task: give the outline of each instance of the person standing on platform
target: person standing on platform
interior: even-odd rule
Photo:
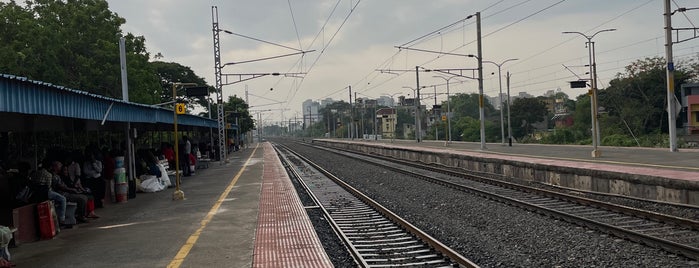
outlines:
[[[105,195],[105,183],[102,177],[103,166],[102,162],[96,159],[95,152],[89,152],[89,158],[83,163],[83,172],[85,179],[85,183],[92,193],[93,193],[95,206],[97,208],[103,208],[103,199]]]
[[[190,164],[190,159],[189,155],[191,154],[191,144],[189,139],[187,136],[183,136],[183,153],[180,154],[180,163],[184,163],[182,168],[184,177],[185,176],[189,176],[191,175]]]

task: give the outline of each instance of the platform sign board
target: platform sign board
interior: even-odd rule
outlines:
[[[185,114],[186,112],[186,107],[184,103],[176,103],[175,110],[176,108],[176,114]]]
[[[209,87],[204,86],[200,86],[198,87],[190,87],[186,88],[186,96],[189,97],[200,97],[207,96],[209,95],[208,88]]]
[[[586,88],[587,86],[587,82],[583,80],[580,80],[576,81],[570,81],[570,84],[571,88]]]

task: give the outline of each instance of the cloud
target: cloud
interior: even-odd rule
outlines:
[[[483,39],[483,59],[499,62],[509,58],[520,58],[503,66],[502,71],[512,73],[512,92],[526,91],[535,96],[559,87],[573,97],[584,92],[568,88],[567,82],[575,75],[586,76],[587,51],[583,37],[560,34],[564,31],[592,32],[606,28],[617,28],[617,32],[601,34],[595,38],[599,76],[603,86],[631,61],[644,57],[664,54],[663,40],[655,38],[663,35],[662,3],[630,0],[609,1],[597,0],[563,2],[539,13],[535,13],[560,1],[556,0],[526,1],[403,0],[399,1],[362,1],[303,80],[298,78],[264,77],[224,87],[224,95],[244,96],[246,84],[250,93],[268,98],[288,101],[280,107],[290,108],[286,116],[300,110],[303,100],[329,97],[346,100],[348,84],[358,92],[377,97],[385,93],[407,92],[401,86],[416,86],[415,72],[405,72],[400,75],[382,74],[374,69],[414,69],[417,64],[430,68],[476,68],[476,59],[456,56],[444,56],[434,60],[437,55],[405,50],[392,57],[399,51],[395,47],[498,3],[482,12],[484,36],[506,26],[506,28]],[[110,0],[110,7],[128,20],[123,30],[145,36],[149,51],[162,53],[167,61],[175,61],[188,66],[213,85],[213,44],[211,18],[211,5],[218,5],[220,28],[268,41],[294,47],[317,50],[304,56],[302,67],[298,67],[299,56],[225,67],[225,72],[306,72],[358,0],[341,0],[332,16],[331,12],[338,0],[293,1],[267,0],[250,1]],[[419,44],[417,48],[466,54],[476,54],[475,25],[472,18]],[[227,62],[267,57],[292,52],[282,48],[233,36],[221,35],[222,61]],[[494,96],[498,89],[497,67],[486,63],[484,67],[484,91]],[[478,83],[471,81],[451,88],[451,92],[476,92]],[[442,80],[433,78],[429,72],[420,76],[421,85],[442,84]],[[251,105],[269,102],[254,96],[250,96]],[[677,46],[678,50],[692,50],[691,41]],[[691,0],[676,0],[680,6],[693,5]],[[676,16],[677,25],[689,24],[683,17]],[[327,19],[326,29],[320,31]]]

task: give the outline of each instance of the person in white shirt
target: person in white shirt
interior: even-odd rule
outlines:
[[[83,165],[83,173],[85,181],[85,185],[90,189],[94,197],[95,208],[103,208],[103,199],[105,195],[105,182],[102,178],[103,165],[102,162],[96,159],[96,155],[90,152],[88,160],[85,161]]]

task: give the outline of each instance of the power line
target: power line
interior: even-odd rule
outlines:
[[[484,21],[491,17],[496,16],[501,13],[508,11],[514,8],[522,5],[531,1],[532,0],[525,0],[503,9],[502,9],[482,18]],[[467,26],[471,25],[475,22],[470,22],[472,23],[465,24],[457,28],[454,28],[442,33],[440,29],[436,31],[440,32],[440,36],[445,35],[457,30],[463,29]],[[502,0],[491,5],[480,11],[482,13],[487,10],[504,1]],[[432,38],[429,38],[406,47],[411,47],[419,44],[425,42],[432,40]],[[404,47],[412,41],[400,46]],[[423,37],[417,38],[419,39]],[[448,27],[443,27],[446,28]],[[424,35],[427,36],[429,35]]]
[[[683,15],[687,20],[693,28],[697,28],[686,14],[686,12],[681,12]],[[672,1],[678,9],[681,8],[677,3],[675,0],[672,0]]]
[[[568,39],[557,44],[552,47],[543,50],[533,55],[520,60],[511,66],[516,66],[522,64],[522,63],[534,58],[537,58],[543,54],[545,54],[562,45],[576,39],[574,36]],[[606,21],[599,24],[588,31],[592,31],[598,28],[622,17],[648,4],[654,1],[652,0],[648,0],[648,1],[626,11]]]
[[[546,7],[538,11],[518,20],[500,28],[483,36],[484,37],[486,37],[496,33],[509,27],[536,15],[551,8],[560,4],[566,1],[567,0],[560,0],[560,1]]]
[[[354,12],[357,7],[361,1],[362,0],[358,0],[355,5],[351,8],[348,14],[347,14],[342,22],[337,29],[333,34],[330,39],[323,47],[320,52],[306,72],[309,73],[313,68],[323,54],[330,45],[339,32],[343,27],[345,25],[349,18]],[[305,80],[307,76],[306,74],[301,80],[297,86],[293,96],[292,95],[292,99],[293,99],[298,91]]]
[[[291,5],[290,0],[287,0],[292,20],[295,30],[297,38],[299,45],[299,49],[302,49],[302,46],[298,29],[295,19],[293,10]]]

